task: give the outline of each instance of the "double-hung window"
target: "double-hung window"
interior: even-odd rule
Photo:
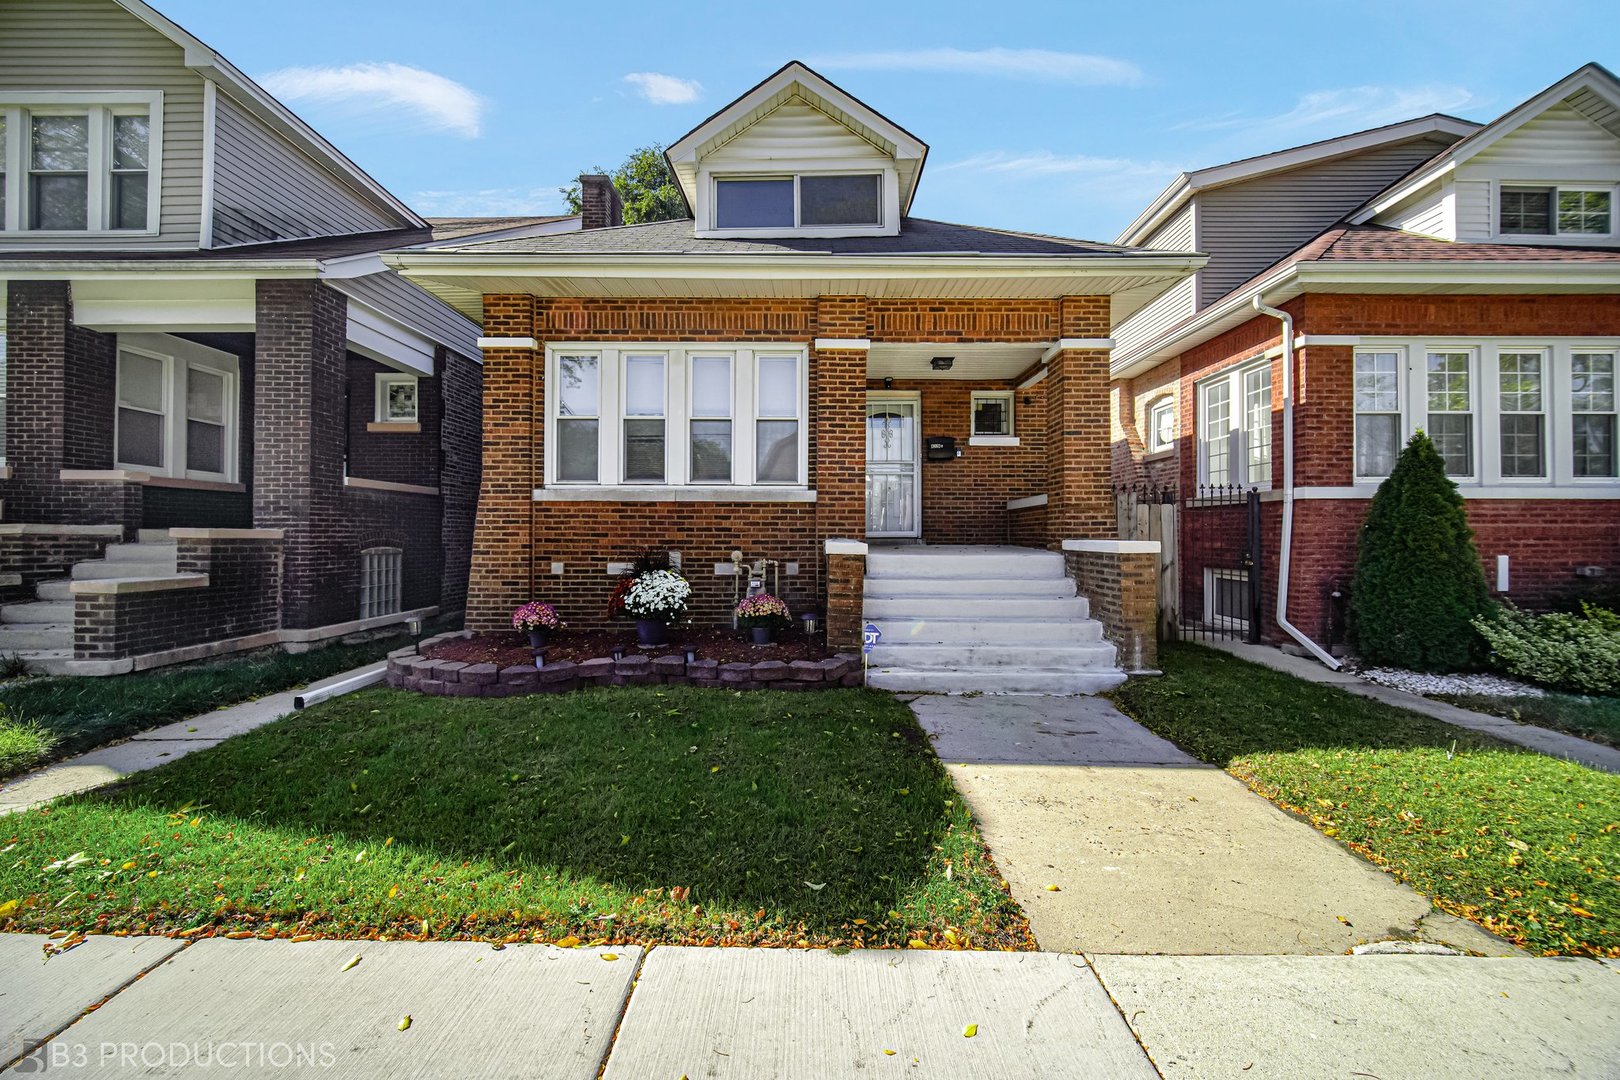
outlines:
[[[661,354],[628,354],[624,356],[623,381],[624,392],[623,413],[623,480],[627,483],[663,483],[667,477],[665,412],[667,359]]]
[[[1199,383],[1198,414],[1200,482],[1212,486],[1268,486],[1271,480],[1272,412],[1270,363],[1262,361],[1222,372]],[[1169,422],[1173,434],[1173,411]]]
[[[710,356],[692,355],[689,359],[690,414],[689,475],[693,483],[731,484],[733,477],[733,358],[729,353]]]
[[[1386,477],[1392,471],[1401,446],[1401,354],[1396,351],[1356,351],[1354,359],[1354,471],[1358,477]]]
[[[1546,354],[1539,350],[1502,350],[1497,359],[1500,472],[1503,479],[1534,479],[1547,477],[1546,438]]]
[[[1426,355],[1427,431],[1444,462],[1447,474],[1454,478],[1475,476],[1474,427],[1473,352],[1466,350],[1429,351]]]
[[[236,482],[238,427],[238,358],[165,335],[121,335],[118,343],[114,442],[116,467],[178,479],[230,483]]]
[[[1573,476],[1577,478],[1615,478],[1617,474],[1616,424],[1616,352],[1574,351],[1571,356],[1571,447],[1573,458]]]
[[[0,98],[0,229],[54,233],[89,233],[157,230],[158,151],[161,141],[161,92],[128,93],[77,92],[48,95],[28,93]]]
[[[1499,188],[1498,233],[1505,236],[1609,236],[1615,232],[1614,213],[1614,189],[1570,187],[1550,185],[1503,185]]]
[[[546,486],[561,488],[587,485],[636,487],[803,486],[807,483],[807,359],[803,350],[742,344],[553,344],[547,354]]]

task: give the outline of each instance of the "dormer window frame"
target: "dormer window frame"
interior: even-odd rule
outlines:
[[[1564,180],[1534,180],[1503,177],[1496,180],[1492,187],[1491,224],[1496,239],[1509,242],[1552,244],[1575,244],[1610,241],[1620,237],[1620,184],[1598,180],[1586,181]],[[1550,192],[1549,231],[1544,233],[1511,232],[1502,229],[1503,191],[1514,189],[1541,189]],[[1607,232],[1562,231],[1559,227],[1560,195],[1574,192],[1607,194],[1609,199],[1609,227]]]
[[[1,149],[0,178],[5,183],[4,218],[0,222],[0,237],[58,238],[151,237],[160,233],[162,208],[163,90],[116,90],[87,92],[0,92],[0,113],[5,119],[6,138]],[[85,116],[88,127],[86,185],[86,228],[29,228],[33,216],[31,187],[34,116]],[[113,146],[113,130],[118,116],[143,115],[148,118],[146,171],[147,219],[143,228],[114,228],[116,178],[131,171],[117,166]]]
[[[899,234],[900,206],[898,170],[891,164],[867,161],[850,161],[796,166],[779,170],[700,166],[698,176],[700,204],[697,208],[697,236],[707,238],[757,239],[783,237],[827,237],[889,236]],[[879,221],[874,224],[801,225],[801,178],[809,176],[874,176],[879,177]],[[794,224],[790,226],[733,227],[721,228],[718,224],[719,201],[718,186],[722,181],[783,180],[792,179]]]

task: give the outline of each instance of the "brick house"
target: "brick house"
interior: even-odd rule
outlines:
[[[107,0],[0,5],[0,355],[5,361],[0,516],[0,652],[21,654],[42,670],[102,675],[274,643],[296,650],[339,636],[463,608],[479,477],[482,379],[475,325],[382,264],[379,251],[495,229],[511,235],[577,226],[577,219],[426,222],[219,55],[143,3]]]
[[[467,615],[472,628],[500,629],[517,602],[551,600],[573,627],[601,626],[622,561],[643,547],[672,551],[694,586],[693,618],[723,625],[756,564],[795,610],[825,613],[833,642],[857,642],[862,617],[879,620],[887,638],[916,648],[873,656],[901,684],[946,665],[965,688],[980,656],[987,668],[1024,665],[1023,687],[1078,687],[1075,672],[1103,672],[1083,686],[1104,685],[1119,666],[1057,553],[1066,545],[1082,591],[1118,596],[1122,571],[1109,486],[1108,367],[1111,328],[1203,263],[1198,256],[951,224],[909,216],[928,147],[903,128],[798,62],[788,64],[672,144],[666,155],[693,216],[685,219],[622,227],[610,185],[586,179],[583,230],[563,235],[479,241],[392,253],[384,261],[483,326],[485,455]],[[1123,637],[1117,599],[1093,612],[1117,645]],[[900,581],[879,595],[873,580]]]
[[[1115,481],[1175,488],[1180,497],[1181,616],[1193,624],[1244,622],[1252,600],[1232,541],[1200,494],[1231,485],[1262,491],[1260,623],[1268,640],[1294,639],[1316,653],[1344,637],[1342,604],[1367,503],[1408,437],[1421,428],[1434,438],[1463,494],[1487,575],[1500,597],[1538,607],[1609,585],[1620,572],[1620,475],[1617,471],[1615,374],[1620,337],[1620,82],[1594,63],[1483,126],[1437,115],[1181,176],[1125,230],[1117,242],[1208,253],[1205,267],[1118,327],[1112,365]]]

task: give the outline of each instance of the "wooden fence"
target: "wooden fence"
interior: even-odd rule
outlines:
[[[1157,628],[1159,640],[1170,640],[1179,637],[1183,623],[1181,579],[1178,555],[1178,503],[1173,489],[1132,487],[1115,489],[1118,539],[1158,541],[1160,545]]]

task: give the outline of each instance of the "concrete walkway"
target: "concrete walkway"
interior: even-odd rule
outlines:
[[[1293,656],[1275,648],[1235,641],[1213,640],[1202,644],[1311,682],[1331,686],[1460,727],[1485,733],[1494,737],[1557,758],[1573,761],[1597,770],[1620,774],[1620,750],[1558,731],[1485,714],[1365,680],[1346,671],[1332,671],[1313,659]]]
[[[975,698],[928,696],[910,703],[981,826],[996,862],[1026,913],[1042,949],[1091,953],[1248,954],[1342,954],[1359,944],[1389,940],[1438,942],[1470,953],[1513,956],[1518,950],[1473,924],[1436,911],[1427,899],[1254,793],[1224,771],[1202,764],[1131,720],[1104,699],[1083,697]]]
[[[492,947],[478,943],[280,942],[98,937],[46,961],[37,935],[0,935],[0,1066],[21,1057],[4,1075],[158,1077],[213,1072],[241,1077],[464,1078],[524,1076],[555,1080],[700,1080],[811,1080],[866,1075],[1017,1080],[1057,1077],[1135,1080],[1157,1077],[1378,1077],[1383,1080],[1528,1077],[1614,1078],[1620,1057],[1620,973],[1594,961],[1413,956],[1295,957],[1160,957],[954,952],[619,948]]]
[[[139,733],[126,741],[92,751],[0,783],[0,816],[38,806],[50,800],[114,783],[133,773],[154,768],[281,718],[294,710],[294,698],[357,677],[374,675],[379,682],[386,671],[386,661],[364,665],[299,688],[255,699]]]

